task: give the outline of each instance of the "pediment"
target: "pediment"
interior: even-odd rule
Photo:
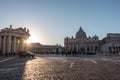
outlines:
[[[27,34],[26,33],[26,31],[21,28],[17,29],[15,29],[11,32],[23,35]]]
[[[22,27],[15,29],[14,29],[10,27],[11,28],[7,28],[1,29],[0,34],[1,35],[13,35],[26,36],[30,36],[29,31],[29,30],[25,28],[20,28]]]

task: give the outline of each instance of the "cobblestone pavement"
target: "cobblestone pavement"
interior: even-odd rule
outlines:
[[[9,56],[0,56],[0,61],[1,61],[5,59],[12,58]]]
[[[82,57],[37,57],[32,59],[26,58],[22,58],[16,57],[7,61],[1,62],[0,65],[0,80],[120,80],[120,56],[86,56]]]

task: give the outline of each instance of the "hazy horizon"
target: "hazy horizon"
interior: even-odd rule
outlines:
[[[29,29],[30,30],[31,38],[33,38],[35,39],[31,42],[39,42],[42,44],[47,44],[54,45],[57,43],[63,45],[64,45],[64,39],[66,36],[70,37],[75,36],[76,32],[78,31],[80,26],[81,26],[88,36],[92,36],[96,35],[100,37],[98,38],[101,39],[105,37],[107,33],[119,33],[120,31],[120,1],[118,0],[73,0],[0,0],[0,20],[1,24],[0,25],[0,29],[7,27],[9,27],[9,25],[13,25],[13,28],[21,27],[25,27]]]

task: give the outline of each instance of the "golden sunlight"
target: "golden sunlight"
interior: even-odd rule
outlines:
[[[38,37],[34,35],[29,36],[31,37],[26,41],[28,44],[35,42],[39,42]]]

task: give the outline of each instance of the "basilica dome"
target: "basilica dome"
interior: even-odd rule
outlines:
[[[79,30],[76,34],[76,38],[86,38],[86,34],[83,30],[81,26]]]

